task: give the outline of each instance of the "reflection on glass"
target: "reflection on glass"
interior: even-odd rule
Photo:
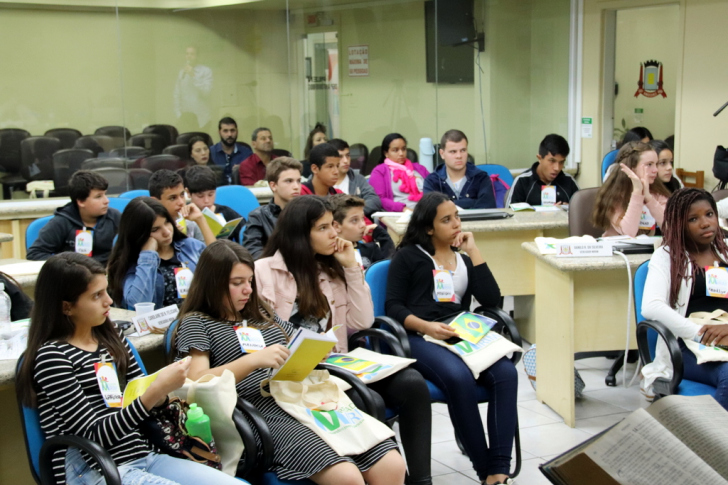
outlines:
[[[211,68],[198,63],[198,51],[196,47],[190,46],[185,49],[185,64],[180,70],[174,87],[174,109],[179,124],[191,130],[209,132],[210,128],[211,112],[208,98],[213,88],[213,74]]]

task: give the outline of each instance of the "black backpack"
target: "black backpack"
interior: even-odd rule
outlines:
[[[717,189],[725,189],[728,184],[728,150],[722,146],[717,146],[714,157],[713,174],[720,182],[718,185]]]

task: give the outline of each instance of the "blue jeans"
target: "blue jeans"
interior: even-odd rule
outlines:
[[[517,397],[518,379],[515,367],[509,359],[502,358],[481,373],[477,380],[473,378],[473,374],[461,358],[443,347],[425,341],[422,337],[409,335],[413,358],[418,359],[413,365],[425,378],[433,383],[445,394],[451,421],[480,479],[484,480],[489,475],[510,473],[510,464],[517,419]],[[487,442],[478,408],[477,386],[485,387],[489,397],[487,422],[490,447]]]
[[[123,485],[199,485],[203,484],[238,485],[246,483],[205,465],[163,454],[150,453],[146,458],[142,458],[125,464],[118,467]],[[65,464],[67,485],[100,485],[105,483],[103,475],[90,467],[77,448],[69,448],[66,454]]]
[[[683,357],[683,378],[712,386],[717,388],[715,396],[716,401],[728,411],[728,362],[708,362],[701,364],[697,364],[697,360],[695,356],[685,345],[682,339],[678,339],[679,344]]]

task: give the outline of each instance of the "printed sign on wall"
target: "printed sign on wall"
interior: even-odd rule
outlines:
[[[348,67],[349,77],[362,77],[369,76],[368,45],[348,46]]]

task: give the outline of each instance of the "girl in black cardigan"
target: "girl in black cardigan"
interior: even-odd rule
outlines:
[[[508,477],[517,416],[517,373],[510,360],[503,358],[481,373],[477,380],[461,358],[444,348],[425,341],[423,334],[443,341],[457,335],[444,321],[460,312],[470,310],[473,295],[481,305],[494,306],[499,303],[501,291],[475,243],[472,233],[462,232],[456,205],[443,194],[434,192],[424,195],[415,208],[407,230],[392,260],[388,274],[386,308],[387,315],[403,323],[408,331],[412,355],[418,361],[413,365],[425,377],[443,391],[447,398],[449,413],[456,433],[461,440],[482,483],[489,485],[511,483]],[[489,397],[487,419],[490,441],[488,446],[478,408],[478,386],[484,387]],[[435,288],[435,271],[439,280],[444,279],[437,292]]]

